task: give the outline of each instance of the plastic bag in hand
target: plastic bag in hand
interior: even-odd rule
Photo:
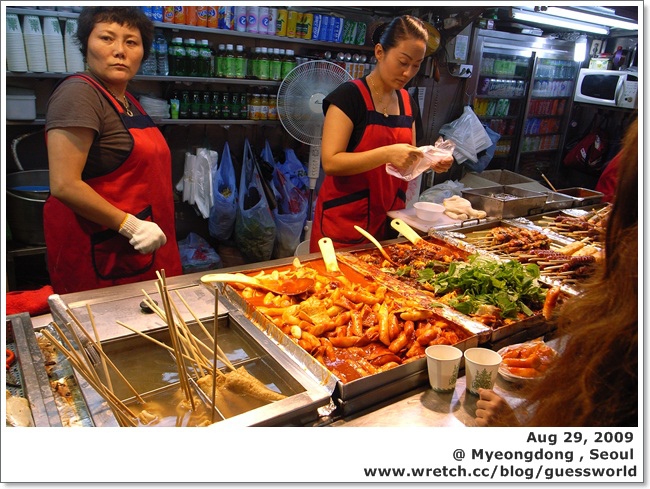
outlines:
[[[402,173],[389,162],[386,166],[386,171],[390,174],[406,181],[410,181],[416,178],[424,172],[434,167],[440,161],[452,157],[455,146],[454,141],[446,141],[440,136],[435,144],[419,147],[418,149],[423,152],[423,157],[418,160],[415,164],[408,169],[408,173]]]

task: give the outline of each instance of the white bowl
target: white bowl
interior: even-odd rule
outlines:
[[[417,217],[422,220],[427,221],[431,221],[436,220],[445,209],[443,205],[435,203],[429,202],[417,202],[413,204]]]

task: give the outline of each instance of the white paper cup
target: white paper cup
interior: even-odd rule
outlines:
[[[446,392],[453,391],[456,384],[462,356],[462,351],[455,347],[448,345],[433,345],[426,348],[425,353],[426,353],[429,378],[430,385],[433,390],[439,392]]]
[[[466,388],[470,393],[478,395],[478,388],[490,389],[494,386],[498,373],[498,369],[502,360],[500,355],[492,350],[478,347],[469,349],[464,352],[466,381]]]
[[[60,25],[58,17],[43,17],[43,34],[46,36],[61,36],[62,34]]]

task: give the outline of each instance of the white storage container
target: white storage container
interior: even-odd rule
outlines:
[[[13,87],[7,87],[6,92],[6,118],[9,120],[32,120],[36,119],[36,97],[33,90],[31,90]]]

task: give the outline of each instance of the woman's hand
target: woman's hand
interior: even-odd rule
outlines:
[[[512,409],[505,400],[492,390],[480,388],[479,391],[479,400],[477,401],[476,418],[476,426],[518,426],[519,423]]]
[[[431,167],[434,172],[438,173],[442,173],[448,171],[454,161],[453,155],[448,155],[450,156],[445,156],[436,161],[434,165]]]
[[[409,173],[410,168],[418,162],[424,155],[417,147],[404,143],[390,145],[385,147],[386,153],[386,163],[391,163],[400,173],[405,174]]]

